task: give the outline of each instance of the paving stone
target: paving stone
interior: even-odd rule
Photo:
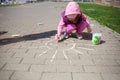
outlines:
[[[67,58],[70,60],[80,60],[80,55],[78,54],[66,54]]]
[[[25,53],[29,50],[27,48],[23,48],[19,49],[20,48],[16,49],[12,48],[14,49],[10,49],[9,52],[16,53]]]
[[[46,65],[50,64],[51,65],[72,65],[71,60],[67,59],[69,60],[63,59],[65,60],[61,60],[51,59],[47,59],[45,62]]]
[[[120,59],[120,54],[116,54],[112,53],[114,54],[102,55],[101,54],[101,58],[105,60],[111,60]]]
[[[72,80],[71,75],[71,73],[43,73],[41,80],[49,80],[47,79],[52,80]]]
[[[104,50],[96,50],[92,51],[88,51],[89,54],[108,54],[108,52]]]
[[[21,60],[21,58],[0,58],[0,62],[11,63],[19,63]]]
[[[120,78],[120,74],[111,74],[107,73],[109,74],[101,74],[104,80],[119,80]]]
[[[0,71],[0,80],[9,80],[11,76],[13,73],[13,71]]]
[[[92,59],[88,59],[84,60],[86,59],[82,59],[80,60],[71,60],[71,64],[74,65],[95,65]]]
[[[9,70],[22,71],[28,71],[28,70],[30,66],[31,65],[21,64],[6,64],[2,70]]]
[[[116,65],[120,65],[118,64],[117,63],[115,60],[106,60],[96,59],[92,60],[94,61],[95,65],[104,65],[102,66],[106,65],[110,66],[111,65],[115,66]]]
[[[101,50],[112,51],[113,50],[120,51],[120,49],[117,45],[116,47],[114,46],[106,46],[108,47],[104,46],[105,47],[101,46],[103,47],[96,47],[95,50]],[[111,43],[111,45],[112,45],[112,44]]]
[[[13,52],[9,53],[5,52],[6,53],[0,53],[0,58],[8,58],[12,57],[15,53],[11,53]]]
[[[113,50],[111,51],[105,51],[109,54],[118,54],[119,56],[120,51]]]
[[[35,58],[50,59],[54,56],[56,57],[55,53],[57,51],[52,49],[46,49],[45,47],[45,51],[44,51],[40,53],[36,54]],[[57,55],[58,53],[59,52],[56,53]]]
[[[15,53],[13,57],[18,58],[34,58],[36,54],[37,53],[25,53],[27,54],[23,53]]]
[[[89,72],[98,73],[120,73],[120,67],[118,66],[84,66],[84,68],[85,72]]]
[[[12,75],[11,80],[40,80],[41,74],[42,73],[36,72],[26,72],[18,71],[16,72]]]
[[[120,66],[120,60],[118,59],[119,60],[115,60]]]
[[[30,71],[35,72],[56,72],[56,66],[54,65],[32,65],[30,69]]]
[[[80,56],[80,60],[92,60],[92,58],[90,54],[81,54],[83,55],[78,55]]]
[[[58,65],[57,68],[57,72],[65,72],[63,73],[68,72],[84,72],[83,69],[83,67],[81,66],[76,66],[64,65]]]
[[[101,59],[102,61],[103,57],[102,59],[102,54],[92,54],[90,55],[93,60],[96,59]]]
[[[44,59],[36,58],[24,58],[21,63],[24,64],[45,64],[45,60]]]
[[[73,75],[73,80],[103,80],[101,76],[99,75],[101,74],[89,73],[72,73]]]
[[[0,62],[0,70],[5,64],[5,62]]]
[[[63,53],[63,51],[62,50],[58,50],[56,55],[55,58],[57,60],[61,60],[59,59],[63,60],[67,58],[66,57],[67,55]]]
[[[3,46],[4,47],[0,47],[0,52],[3,53],[8,53],[6,52],[10,49],[8,48],[6,48]]]

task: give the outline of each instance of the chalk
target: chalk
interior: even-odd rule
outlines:
[[[40,25],[43,25],[43,23],[37,23],[38,27]]]
[[[57,50],[56,50],[54,55],[53,55],[51,60],[50,60],[52,63],[57,53]]]
[[[68,60],[68,58],[66,54],[65,55],[65,51],[63,51],[63,54],[66,60]]]
[[[18,34],[14,34],[10,36],[14,37],[20,37],[22,35]]]

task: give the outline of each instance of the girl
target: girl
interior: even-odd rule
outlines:
[[[70,33],[75,30],[76,30],[76,36],[78,39],[82,39],[81,35],[79,34],[86,28],[87,28],[87,32],[89,33],[93,30],[91,30],[89,22],[85,15],[82,13],[80,9],[78,4],[75,2],[69,2],[67,6],[66,5],[66,9],[62,12],[61,17],[61,19],[58,26],[57,35],[56,33],[55,38],[56,42],[58,42],[60,38],[62,31],[64,27],[66,28],[65,31],[63,38],[68,38]]]

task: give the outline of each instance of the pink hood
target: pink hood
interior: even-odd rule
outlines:
[[[65,16],[72,14],[81,14],[81,11],[78,4],[75,2],[69,2],[67,6],[66,5]]]

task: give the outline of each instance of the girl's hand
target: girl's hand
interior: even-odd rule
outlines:
[[[55,37],[56,42],[58,43],[60,36],[59,38],[58,34],[56,34]]]

